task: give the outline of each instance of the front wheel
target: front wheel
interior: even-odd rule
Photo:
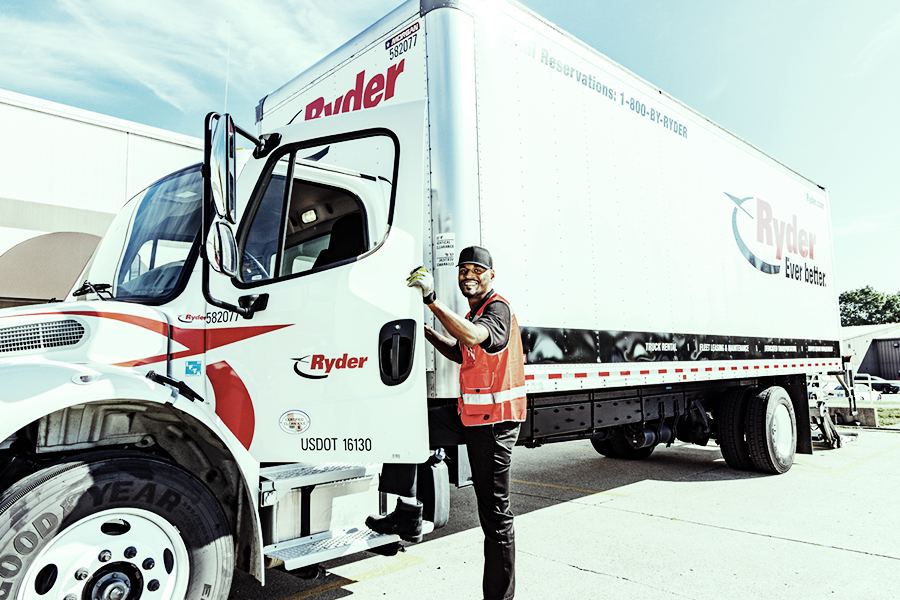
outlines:
[[[184,598],[225,599],[229,593],[234,559],[232,538],[224,515],[212,493],[194,476],[173,465],[153,457],[131,456],[64,463],[38,472],[17,483],[0,496],[0,598],[36,599],[53,598],[149,598],[156,600],[180,600]]]

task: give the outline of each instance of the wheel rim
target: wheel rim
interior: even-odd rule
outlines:
[[[779,458],[791,456],[792,451],[793,437],[792,422],[788,408],[782,404],[779,404],[774,411],[771,423],[771,436],[774,449],[776,454]]]
[[[185,598],[189,576],[189,561],[187,549],[176,528],[160,515],[140,509],[122,508],[103,511],[84,518],[71,525],[48,543],[30,566],[18,595],[18,600],[34,600],[50,598],[62,600],[136,600],[142,597],[154,600],[172,600]]]

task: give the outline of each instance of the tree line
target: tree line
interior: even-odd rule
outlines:
[[[858,289],[841,293],[839,299],[841,326],[871,325],[880,324],[900,323],[900,292],[892,295],[879,292],[870,286],[866,286]]]

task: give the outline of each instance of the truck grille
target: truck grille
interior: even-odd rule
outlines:
[[[20,352],[30,350],[63,347],[77,344],[83,337],[85,332],[84,326],[72,319],[62,320],[9,327],[0,329],[0,353]]]

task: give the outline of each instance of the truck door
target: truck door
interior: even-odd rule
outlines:
[[[417,102],[315,119],[280,129],[281,143],[264,158],[253,158],[244,166],[237,183],[239,222],[236,234],[240,271],[233,279],[211,272],[210,291],[217,299],[238,304],[262,296],[264,308],[247,320],[226,312],[207,321],[207,374],[215,393],[217,413],[260,462],[418,462],[427,458],[428,444],[423,324],[424,311],[420,293],[405,286],[409,271],[422,263],[425,194],[424,171],[424,102]]]

